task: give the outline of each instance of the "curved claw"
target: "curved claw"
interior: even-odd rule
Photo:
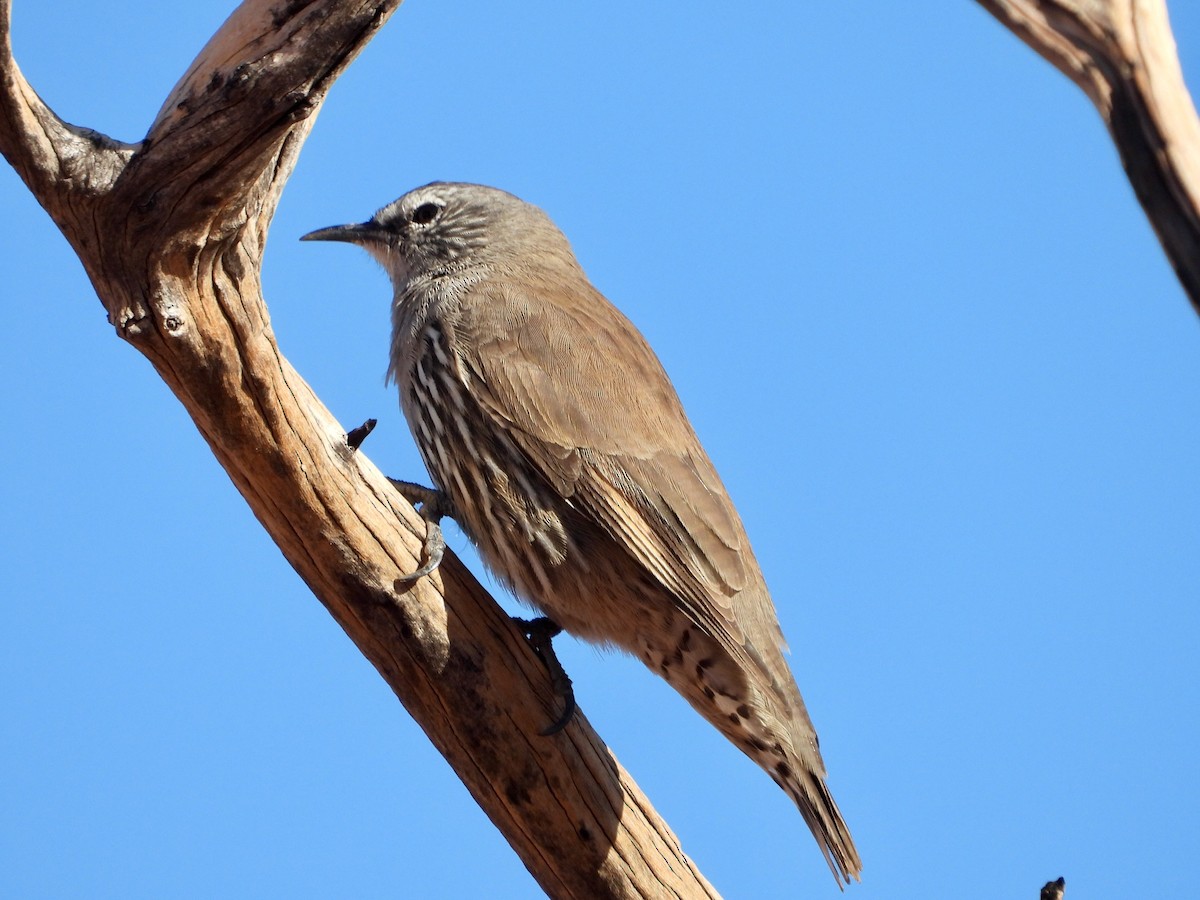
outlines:
[[[562,731],[571,721],[576,710],[576,703],[573,690],[568,679],[568,683],[564,698],[564,711],[557,720],[538,732],[540,736],[552,736]],[[566,679],[565,672],[562,676]]]
[[[431,517],[426,519],[426,535],[424,540],[422,552],[426,562],[413,572],[400,576],[396,579],[397,583],[410,584],[431,573],[436,570],[443,560],[445,549],[445,539],[439,521]]]
[[[558,719],[538,733],[542,736],[551,736],[560,732],[569,724],[577,708],[571,679],[566,673],[553,648],[552,639],[562,631],[561,627],[546,616],[528,620],[514,617],[513,621],[518,625],[529,640],[532,647],[549,670],[553,691],[564,700],[564,710]]]
[[[407,499],[415,505],[420,504],[419,514],[426,524],[426,532],[421,552],[426,562],[413,572],[398,577],[394,582],[398,590],[437,570],[443,559],[446,547],[440,520],[444,517],[453,517],[453,508],[447,496],[441,491],[410,482],[388,478],[393,486]]]

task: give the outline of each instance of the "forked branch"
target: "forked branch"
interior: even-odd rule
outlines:
[[[180,79],[141,144],[127,146],[58,119],[29,86],[13,60],[9,29],[11,0],[0,0],[0,148],[78,253],[118,334],[144,354],[187,409],[217,458],[284,555],[396,693],[549,895],[574,898],[715,896],[667,827],[581,715],[554,738],[537,734],[559,709],[546,670],[513,623],[454,558],[400,595],[392,588],[397,576],[417,568],[424,528],[414,511],[360,451],[279,351],[261,294],[260,266],[267,228],[297,154],[330,85],[399,4],[399,0],[245,0]]]

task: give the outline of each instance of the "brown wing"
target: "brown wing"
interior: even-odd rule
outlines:
[[[484,412],[511,435],[528,459],[575,507],[594,519],[669,591],[691,620],[721,642],[735,657],[744,658],[745,637],[734,616],[732,598],[747,583],[745,535],[727,494],[702,448],[660,363],[634,326],[593,288],[552,306],[541,302],[537,282],[520,294],[508,285],[480,284],[469,302],[470,320],[459,323],[460,335],[475,344],[465,374]]]

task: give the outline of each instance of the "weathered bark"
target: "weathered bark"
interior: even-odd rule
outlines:
[[[401,0],[246,0],[210,41],[173,91],[141,144],[127,145],[57,119],[27,84],[13,60],[9,32],[10,0],[0,0],[0,149],[77,251],[118,335],[143,353],[187,409],[216,457],[291,564],[399,697],[550,896],[575,898],[716,896],[665,825],[580,713],[564,732],[549,739],[537,734],[559,709],[545,668],[501,609],[454,558],[400,596],[392,588],[395,577],[416,567],[424,527],[369,459],[348,447],[343,429],[279,352],[262,296],[259,264],[275,206],[328,87],[396,8]]]
[[[1167,15],[1165,0],[978,0],[981,5],[1084,90],[1107,124],[1133,188],[1195,308],[1200,313],[1200,121],[1185,85]]]

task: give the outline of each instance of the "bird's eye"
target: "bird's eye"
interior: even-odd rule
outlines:
[[[427,224],[433,220],[437,216],[440,211],[440,207],[436,203],[430,202],[419,205],[414,211],[411,220],[413,223],[422,225]]]

